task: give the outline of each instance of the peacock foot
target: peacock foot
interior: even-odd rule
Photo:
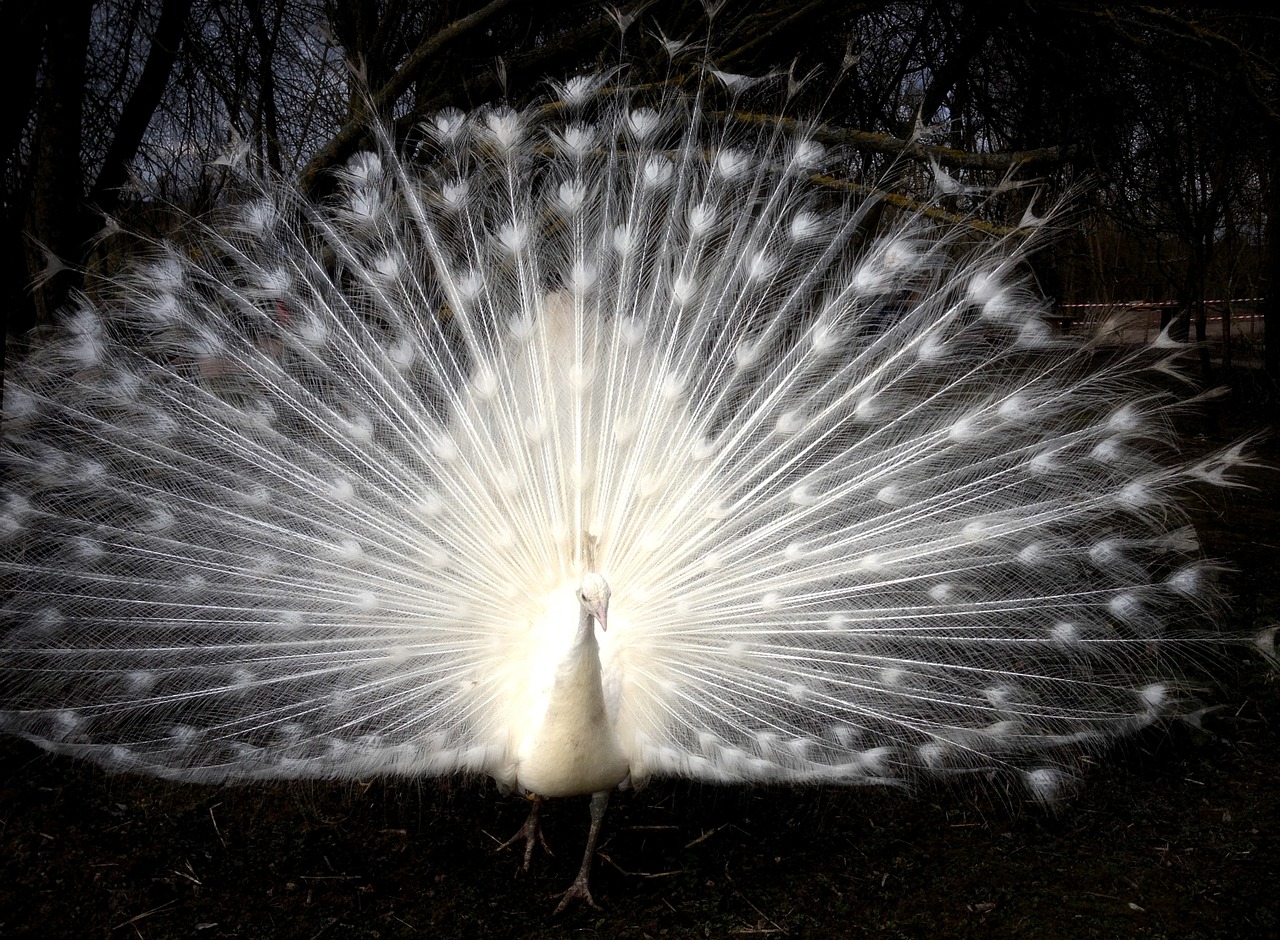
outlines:
[[[524,842],[523,872],[529,870],[535,842],[539,843],[548,855],[555,855],[550,849],[540,828],[540,815],[542,799],[536,796],[531,796],[532,806],[530,813],[522,827],[509,839],[498,847],[497,851],[502,851],[518,842]]]
[[[594,900],[589,889],[587,872],[582,870],[570,886],[562,895],[559,903],[554,913],[558,915],[567,909],[574,901],[583,901],[592,908],[596,910],[602,909]]]

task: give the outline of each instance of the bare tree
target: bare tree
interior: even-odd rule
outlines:
[[[1193,308],[1209,291],[1222,238],[1264,237],[1272,271],[1277,221],[1274,144],[1280,137],[1276,17],[1262,14],[1123,6],[1110,8],[1059,0],[1028,7],[969,3],[728,0],[713,11],[692,0],[663,0],[605,11],[593,0],[548,4],[532,0],[77,0],[40,6],[9,1],[0,10],[13,91],[0,112],[6,150],[5,202],[10,329],[49,317],[78,280],[49,257],[80,265],[97,245],[106,214],[146,228],[156,206],[171,202],[197,211],[217,201],[227,179],[251,167],[292,178],[321,193],[333,168],[366,143],[371,114],[387,121],[401,140],[440,107],[538,101],[550,79],[603,68],[625,85],[686,81],[695,73],[667,55],[670,40],[688,40],[687,54],[711,56],[726,71],[775,75],[780,109],[798,118],[821,114],[823,136],[847,153],[850,178],[894,168],[895,186],[943,194],[943,207],[973,213],[963,195],[971,186],[998,193],[981,204],[984,221],[1015,226],[1039,189],[1045,204],[1085,176],[1094,184],[1077,219],[1114,213],[1166,258],[1185,252],[1190,261],[1176,289]],[[1265,196],[1263,230],[1226,223],[1255,217],[1245,202]],[[1074,291],[1102,293],[1077,269],[1070,278]],[[1052,292],[1062,277],[1047,260],[1041,275]],[[1268,347],[1269,364],[1280,371],[1280,354]],[[777,119],[734,113],[736,121]]]

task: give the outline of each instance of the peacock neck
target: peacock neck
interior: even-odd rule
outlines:
[[[577,629],[574,640],[557,673],[555,685],[558,691],[564,685],[566,691],[575,687],[589,696],[593,689],[603,704],[598,640],[596,636],[594,618],[584,608],[579,614]]]

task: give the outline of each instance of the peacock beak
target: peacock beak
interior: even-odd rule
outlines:
[[[590,605],[590,613],[595,617],[603,631],[607,631],[607,623],[608,599]]]

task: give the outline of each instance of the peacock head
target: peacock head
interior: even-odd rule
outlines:
[[[596,572],[588,572],[583,575],[580,587],[576,590],[576,595],[585,612],[598,621],[602,630],[607,630],[607,615],[608,605],[611,593],[608,583],[602,575]]]

